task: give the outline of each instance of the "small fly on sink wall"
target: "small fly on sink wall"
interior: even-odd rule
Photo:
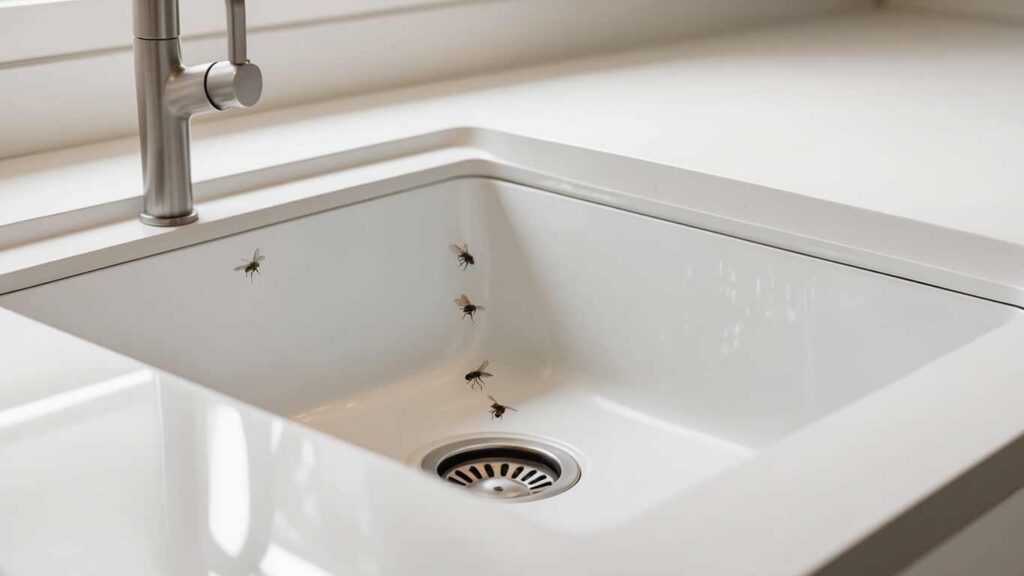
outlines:
[[[454,300],[455,303],[463,313],[463,319],[467,316],[471,318],[471,320],[475,322],[475,315],[476,313],[485,309],[483,306],[474,305],[465,294],[461,294],[460,297]]]
[[[471,389],[476,389],[483,390],[484,385],[483,378],[488,378],[493,376],[492,374],[485,371],[489,364],[489,361],[484,361],[477,369],[466,374],[464,379],[471,385]]]
[[[256,249],[254,252],[251,260],[241,259],[247,263],[234,268],[235,271],[244,271],[244,276],[250,279],[251,284],[252,283],[256,274],[260,274],[259,270],[261,263],[265,258],[265,255],[261,255],[260,249]]]
[[[475,260],[468,250],[468,244],[464,243],[461,246],[453,243],[449,245],[450,250],[457,255],[458,261],[464,271],[471,265],[475,265]]]
[[[491,419],[502,419],[506,412],[506,411],[510,410],[515,412],[519,411],[515,408],[500,404],[494,397],[489,395],[488,397],[492,402],[490,409]]]

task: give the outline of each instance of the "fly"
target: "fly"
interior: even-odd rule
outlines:
[[[475,260],[468,250],[468,244],[464,243],[461,246],[453,243],[449,245],[450,250],[457,255],[458,261],[464,271],[471,265],[475,265]]]
[[[251,260],[243,259],[246,263],[234,268],[235,271],[244,271],[245,277],[249,278],[252,284],[255,275],[260,274],[259,270],[261,263],[265,258],[265,255],[261,254],[259,249],[256,249]]]
[[[482,306],[478,306],[472,303],[468,297],[464,294],[461,294],[460,297],[454,300],[455,303],[463,313],[463,320],[466,316],[470,317],[475,323],[475,315],[477,312],[486,309]]]
[[[471,385],[471,389],[476,389],[483,390],[484,385],[483,378],[488,378],[493,376],[492,374],[485,371],[490,362],[485,360],[477,369],[466,374],[464,379]]]
[[[494,397],[489,395],[488,397],[492,402],[490,409],[491,419],[502,419],[507,410],[518,411],[516,408],[500,404]]]

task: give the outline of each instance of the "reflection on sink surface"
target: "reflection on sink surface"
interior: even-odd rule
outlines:
[[[409,464],[440,442],[470,434],[522,433],[554,439],[574,449],[584,469],[579,485],[559,496],[515,509],[555,531],[582,533],[619,525],[804,427],[997,328],[1016,314],[1013,308],[515,185],[480,179],[460,179],[341,208],[10,294],[0,300],[9,308],[263,408]],[[483,391],[474,390],[464,376],[489,361]],[[474,261],[463,270],[450,244],[467,244]],[[492,420],[488,395],[517,410]],[[481,307],[471,319],[453,302],[462,294]],[[243,269],[257,248],[266,256],[255,274]]]
[[[438,543],[458,539],[483,555],[505,556],[512,542],[538,546],[541,540],[511,519],[482,518],[472,505],[452,506],[455,495],[431,483],[407,482],[390,461],[365,457],[358,448],[320,436],[231,400],[214,397],[176,378],[141,366],[122,375],[0,411],[0,458],[6,467],[0,477],[0,535],[0,574],[136,575],[253,574],[276,576],[347,574],[416,574],[423,558],[437,553]],[[432,518],[476,519],[480,534],[465,534],[458,526],[434,525],[426,537],[408,522],[408,506],[392,496],[399,492]],[[471,573],[477,557],[464,554],[445,559],[446,567],[454,573]],[[495,572],[511,574],[537,570],[534,562]]]

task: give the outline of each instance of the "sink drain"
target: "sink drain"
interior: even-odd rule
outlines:
[[[574,486],[580,478],[580,468],[574,457],[563,449],[533,438],[511,437],[483,437],[454,442],[440,447],[427,454],[422,463],[423,469],[461,487],[466,488],[481,496],[513,502],[535,501],[556,495]]]

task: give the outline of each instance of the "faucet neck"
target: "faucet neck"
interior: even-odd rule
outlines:
[[[180,33],[178,0],[133,0],[133,22],[134,36],[140,39],[157,40],[177,39]]]
[[[195,221],[197,215],[193,205],[190,160],[190,118],[196,114],[255,105],[262,93],[262,75],[258,67],[247,59],[244,0],[226,0],[230,61],[214,62],[186,67],[181,62],[178,0],[133,0],[135,71],[144,185],[142,223],[159,226],[176,226]]]

